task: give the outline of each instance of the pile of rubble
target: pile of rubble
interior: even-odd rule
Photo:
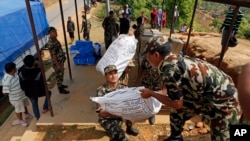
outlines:
[[[184,137],[189,136],[194,136],[200,134],[206,134],[210,132],[210,127],[204,123],[200,121],[196,123],[192,123],[186,124],[184,125],[184,129],[182,133],[182,134]]]

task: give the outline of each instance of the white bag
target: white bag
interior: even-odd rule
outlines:
[[[101,72],[104,76],[105,75],[104,70],[105,67],[109,65],[114,65],[117,67],[118,71],[119,78],[127,66],[130,61],[131,61],[135,54],[137,45],[137,41],[134,36],[130,36],[125,34],[121,34],[115,39],[109,47],[108,49],[103,56],[99,61],[96,66],[96,70]]]
[[[142,120],[147,119],[158,113],[161,109],[162,103],[156,99],[152,97],[145,99],[141,97],[139,90],[145,88],[143,87],[130,87],[132,88],[127,88],[118,90],[107,94],[102,97],[89,97],[92,101],[100,104],[102,108],[103,109],[111,114],[115,115],[120,116],[124,119],[132,121],[138,121]]]

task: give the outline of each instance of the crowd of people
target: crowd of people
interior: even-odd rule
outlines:
[[[146,88],[140,90],[142,98],[154,97],[167,106],[171,108],[170,115],[171,136],[164,141],[183,141],[182,133],[185,122],[196,115],[201,115],[203,121],[211,127],[211,140],[216,141],[225,141],[230,139],[229,132],[229,125],[244,124],[250,119],[246,98],[249,99],[250,95],[247,85],[249,84],[249,64],[243,67],[242,74],[238,77],[242,79],[237,87],[231,77],[215,66],[203,60],[186,56],[179,56],[171,52],[173,47],[171,41],[166,41],[159,37],[152,37],[146,44],[142,62],[140,63],[138,75],[134,84],[129,84],[129,74],[136,65],[132,59],[119,79],[117,66],[110,64],[104,68],[104,84],[97,88],[97,92],[96,96],[100,97],[110,92],[125,88],[129,86],[143,86]],[[24,120],[33,116],[27,110],[28,102],[27,96],[31,101],[34,114],[37,120],[41,117],[38,105],[38,98],[46,95],[45,88],[41,74],[41,70],[37,65],[33,56],[27,55],[23,61],[26,67],[17,74],[16,65],[12,62],[5,64],[5,74],[2,81],[3,87],[3,93],[9,95],[10,103],[14,106],[19,125],[26,126],[29,124]],[[113,40],[120,34],[128,34],[131,26],[131,21],[130,17],[132,13],[131,9],[126,4],[125,8],[121,7],[119,14],[119,27],[114,19],[114,11],[109,11],[109,16],[104,19],[102,23],[104,30],[104,35],[105,48],[108,49]],[[57,29],[51,26],[48,31],[50,37],[47,44],[52,60],[52,65],[56,75],[58,89],[60,94],[69,94],[70,92],[65,89],[69,86],[63,84],[64,72],[64,64],[66,57],[61,45],[57,38]],[[97,104],[96,112],[98,113],[98,122],[105,130],[111,141],[124,141],[128,139],[121,125],[123,121],[121,117],[111,114],[104,110]],[[166,25],[166,11],[161,9],[154,8],[151,13],[151,28],[155,28]],[[136,19],[136,25],[133,25],[135,38],[139,41],[138,47],[141,41],[141,36],[144,30],[144,25],[148,20],[143,11],[140,16]],[[126,134],[136,136],[140,132],[133,127],[133,123],[129,120],[125,120],[126,126]],[[84,20],[87,18],[83,16],[82,32],[84,30],[84,39],[89,40],[89,35],[91,24]],[[67,26],[70,38],[74,38],[71,33],[74,31],[74,25],[69,17]],[[49,96],[45,100],[43,106],[43,113],[49,112],[48,101]],[[156,121],[154,116],[148,119],[151,126]],[[238,98],[238,94],[243,111],[242,115]],[[179,15],[177,10],[175,15],[177,19]],[[224,22],[223,28],[227,28]],[[22,113],[26,116],[23,118]],[[173,34],[175,29],[172,29]]]

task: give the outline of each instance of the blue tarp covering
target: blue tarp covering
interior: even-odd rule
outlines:
[[[4,65],[8,62],[14,61],[20,56],[28,49],[32,47],[34,43],[31,27],[25,2],[25,0],[0,0],[0,80],[3,76],[4,69]],[[31,1],[30,3],[37,35],[39,39],[46,35],[47,31],[49,25],[47,20],[44,7],[42,3],[40,2]]]

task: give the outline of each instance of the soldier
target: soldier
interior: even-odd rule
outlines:
[[[141,84],[141,85],[154,91],[158,91],[162,90],[163,87],[162,86],[160,74],[157,68],[153,68],[149,62],[146,58],[147,57],[144,57],[141,63],[141,66],[139,70],[138,76],[137,76],[135,85],[138,86],[140,82]],[[148,119],[148,120],[151,126],[152,125],[155,123],[155,116],[153,116]]]
[[[83,38],[86,40],[90,40],[89,34],[90,35],[91,24],[89,20],[87,20],[84,15],[82,15],[83,20],[82,23],[81,33],[83,30]],[[86,19],[86,21],[84,20]]]
[[[57,82],[57,84],[60,94],[69,94],[69,91],[68,91],[64,89],[68,87],[67,85],[63,85],[64,71],[64,63],[66,59],[65,53],[63,51],[62,47],[60,43],[57,39],[57,32],[55,28],[53,27],[49,27],[48,32],[50,36],[49,40],[47,44],[47,46],[49,50],[52,60],[53,64],[53,67],[55,71]]]
[[[161,95],[147,88],[140,90],[143,98],[154,97],[166,105],[173,108],[170,113],[171,136],[164,141],[184,141],[181,133],[186,120],[188,120],[194,116],[200,114],[204,122],[211,126],[211,140],[225,141],[229,140],[229,125],[237,124],[240,115],[239,106],[237,99],[237,90],[230,76],[229,76],[214,66],[202,60],[195,58],[177,56],[171,53],[172,46],[170,42],[164,43],[164,39],[158,38],[156,39],[151,39],[149,43],[146,46],[146,51],[145,51],[147,59],[153,67],[158,67],[161,73],[161,78],[168,91],[168,96]]]
[[[114,17],[114,13],[115,12],[111,11],[109,12],[109,16],[105,18],[102,24],[102,25],[104,29],[104,30],[105,45],[106,51],[112,42],[112,38],[116,33],[117,35],[116,26],[116,22]]]
[[[127,139],[124,132],[121,127],[122,123],[122,118],[111,114],[101,109],[100,105],[98,105],[97,108],[96,112],[98,113],[99,119],[98,121],[100,125],[104,128],[111,141],[123,141],[127,140]],[[126,86],[118,82],[118,75],[116,66],[112,65],[110,65],[104,68],[106,83],[105,83],[97,89],[97,96],[103,96],[108,93],[116,90],[125,88]],[[127,127],[126,132],[131,135],[136,135],[134,134],[133,133],[134,128],[133,130],[132,124],[128,126],[126,122]],[[137,132],[136,136],[138,134]]]

